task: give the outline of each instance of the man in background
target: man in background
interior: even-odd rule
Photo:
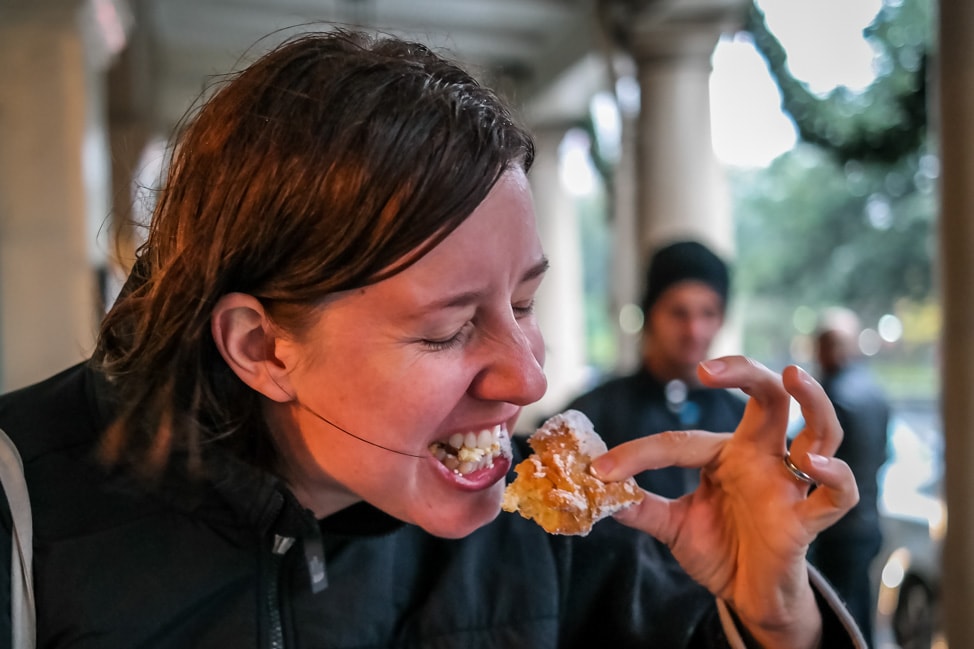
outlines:
[[[632,439],[669,430],[702,429],[718,432],[733,432],[743,415],[744,401],[731,392],[703,387],[696,376],[697,365],[707,358],[714,338],[723,327],[730,285],[728,267],[722,259],[700,242],[682,241],[661,247],[651,258],[647,273],[642,307],[644,315],[641,364],[636,373],[611,379],[577,398],[567,407],[583,411],[592,421],[609,448]],[[643,488],[669,498],[676,498],[696,488],[700,473],[694,469],[668,467],[636,475],[636,479]]]
[[[834,455],[847,463],[855,475],[860,495],[859,503],[838,522],[820,534],[810,548],[809,559],[832,584],[843,599],[871,647],[876,592],[870,578],[870,566],[879,552],[882,540],[877,503],[877,473],[886,460],[887,441],[890,407],[885,395],[866,366],[859,349],[858,341],[861,330],[859,319],[852,311],[842,308],[831,308],[822,313],[816,335],[816,356],[820,371],[820,381],[834,406],[844,433],[843,441]]]

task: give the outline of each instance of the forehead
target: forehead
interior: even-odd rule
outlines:
[[[524,259],[540,255],[540,241],[538,237],[530,190],[525,174],[519,170],[511,170],[502,175],[485,199],[460,226],[415,264],[421,267],[430,267],[450,263],[460,272],[466,269],[476,273],[477,267],[486,263],[506,261],[515,265]]]
[[[721,295],[708,284],[698,280],[689,279],[678,282],[667,288],[660,296],[654,306],[654,311],[660,307],[665,308],[693,307],[723,309],[723,301]]]
[[[529,187],[523,171],[515,170],[504,174],[484,200],[461,225],[430,251],[402,271],[362,291],[391,304],[434,305],[464,299],[469,300],[471,295],[483,295],[495,290],[504,290],[517,284],[544,259],[542,246],[538,235]]]

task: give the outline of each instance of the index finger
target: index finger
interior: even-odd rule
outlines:
[[[696,430],[667,431],[630,440],[612,448],[606,453],[594,459],[591,464],[592,469],[603,481],[614,481],[621,480],[646,470],[672,466],[700,468],[713,461],[726,441],[730,437],[729,433],[720,434]]]

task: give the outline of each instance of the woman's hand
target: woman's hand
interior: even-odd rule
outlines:
[[[744,357],[727,357],[702,363],[698,374],[706,386],[741,389],[750,397],[741,423],[732,435],[693,431],[664,432],[622,444],[593,462],[593,469],[605,480],[619,480],[644,470],[674,465],[701,468],[701,483],[694,492],[672,501],[650,493],[640,504],[616,515],[618,521],[646,532],[666,543],[688,574],[730,605],[761,646],[808,648],[817,646],[821,632],[821,619],[808,578],[805,553],[816,534],[841,518],[859,499],[853,474],[845,463],[832,457],[843,436],[832,406],[820,385],[799,367],[789,366],[781,376]],[[814,490],[783,465],[791,395],[799,402],[806,425],[791,445],[791,461],[819,484]]]

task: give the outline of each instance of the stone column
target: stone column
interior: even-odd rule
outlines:
[[[638,76],[642,97],[637,136],[637,161],[640,181],[637,187],[637,206],[641,216],[639,240],[643,252],[649,252],[659,244],[678,237],[699,238],[726,249],[733,236],[728,195],[722,170],[713,153],[711,141],[709,80],[711,69],[709,61],[720,33],[715,29],[708,34],[688,36],[686,42],[668,43],[666,48],[658,37],[648,36],[637,49]]]
[[[635,3],[604,0],[604,8],[613,38],[626,50],[634,62],[640,97],[639,112],[632,127],[634,165],[632,196],[618,191],[618,201],[631,200],[635,206],[636,268],[617,268],[615,275],[631,295],[616,295],[620,303],[638,303],[645,267],[654,248],[677,238],[699,239],[731,262],[735,246],[730,194],[724,168],[714,154],[711,138],[710,101],[710,80],[713,53],[721,35],[741,28],[747,3],[741,0],[703,0],[689,4],[647,0]],[[739,350],[739,328],[730,312],[728,322],[713,346],[715,356]],[[638,363],[638,337],[623,334],[620,367],[629,367]]]
[[[546,340],[546,359],[545,368],[549,386],[545,398],[525,410],[519,426],[525,431],[531,430],[537,419],[554,413],[580,392],[585,375],[583,287],[580,236],[577,213],[571,197],[561,185],[559,148],[566,129],[558,126],[540,126],[532,129],[536,139],[536,156],[530,175],[540,236],[547,255],[554,265],[543,282],[536,301],[536,314]]]
[[[32,382],[85,357],[90,352],[100,315],[97,271],[106,253],[101,229],[110,213],[110,169],[106,130],[103,71],[114,48],[121,47],[105,12],[111,2],[101,2],[101,16],[92,2],[53,0],[32,2],[10,1],[0,8],[0,216],[0,389],[7,390]]]
[[[729,194],[723,169],[713,152],[711,139],[709,87],[712,55],[721,34],[739,28],[743,19],[745,3],[738,0],[712,0],[690,3],[674,3],[651,0],[639,3],[639,9],[616,17],[617,33],[635,62],[641,97],[636,137],[637,190],[636,203],[639,216],[639,243],[643,263],[654,247],[676,237],[698,237],[726,255],[733,250],[733,232]]]
[[[974,490],[974,435],[971,430],[974,416],[974,302],[971,289],[974,282],[974,185],[974,126],[969,118],[974,112],[974,44],[970,36],[974,31],[974,5],[967,0],[945,0],[939,3],[938,110],[942,167],[940,229],[943,316],[944,320],[942,381],[945,442],[946,498],[949,516],[944,557],[942,600],[946,615],[947,642],[953,647],[974,647],[974,620],[968,611],[974,592],[974,498],[970,498]]]
[[[613,238],[612,303],[615,310],[617,339],[619,347],[615,370],[618,374],[626,374],[635,370],[640,364],[642,338],[640,313],[636,310],[642,290],[645,263],[640,236],[642,225],[636,199],[641,181],[640,171],[637,166],[639,111],[638,105],[626,105],[624,99],[620,105],[621,128],[620,158],[616,168],[612,198],[612,234]]]

